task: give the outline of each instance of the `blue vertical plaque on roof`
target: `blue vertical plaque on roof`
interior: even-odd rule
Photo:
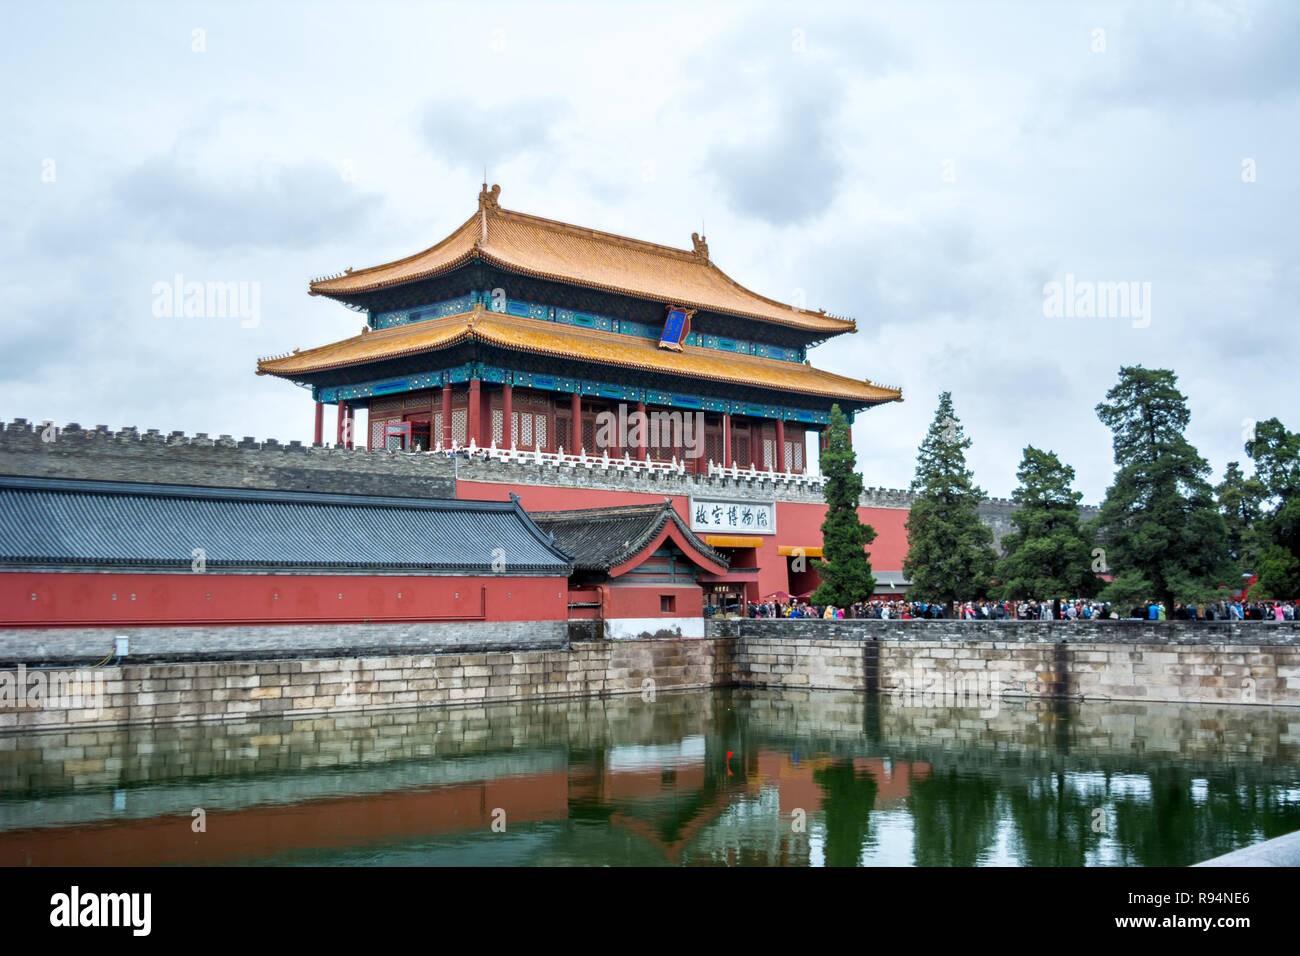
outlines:
[[[695,310],[689,310],[682,307],[674,306],[669,308],[667,320],[658,347],[678,351],[683,351],[683,343],[690,330],[690,319],[695,314]]]

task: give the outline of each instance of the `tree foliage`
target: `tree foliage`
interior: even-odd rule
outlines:
[[[1239,462],[1233,461],[1227,464],[1223,481],[1215,487],[1215,496],[1225,523],[1228,545],[1229,556],[1244,570],[1254,563],[1254,558],[1258,548],[1255,538],[1255,526],[1263,512],[1262,503],[1266,495],[1263,484],[1258,477],[1248,477],[1242,472]]]
[[[943,392],[933,421],[919,449],[915,474],[911,487],[913,502],[906,525],[909,547],[903,570],[912,583],[908,596],[948,604],[950,615],[953,601],[984,597],[988,593],[995,559],[991,530],[979,519],[978,508],[984,492],[974,484],[973,473],[966,468],[965,452],[971,444],[955,415],[950,392]]]
[[[863,489],[863,478],[855,469],[856,461],[847,420],[837,405],[832,407],[826,447],[821,456],[821,471],[827,478],[824,493],[828,509],[821,526],[823,559],[816,564],[821,583],[810,599],[812,603],[845,607],[859,601],[869,600],[875,590],[875,582],[865,547],[875,540],[877,534],[871,526],[862,524],[857,510]]]
[[[1207,480],[1209,466],[1185,437],[1190,419],[1185,397],[1177,390],[1175,374],[1169,370],[1129,366],[1120,368],[1119,381],[1096,408],[1100,421],[1112,430],[1116,477],[1105,498],[1098,521],[1099,536],[1105,540],[1106,560],[1115,577],[1100,595],[1107,600],[1124,601],[1158,596],[1171,609],[1175,598],[1200,598],[1216,585],[1233,583],[1226,528]]]
[[[1010,518],[1017,531],[1003,537],[1002,542],[1006,555],[997,565],[995,576],[1000,596],[1004,598],[1091,597],[1098,593],[1102,582],[1095,574],[1092,537],[1081,525],[1078,508],[1082,495],[1071,488],[1075,475],[1074,469],[1062,463],[1054,453],[1027,446],[1016,476],[1020,483],[1011,498],[1020,506]]]
[[[1254,437],[1244,446],[1254,465],[1260,491],[1260,512],[1248,540],[1255,545],[1255,553],[1247,556],[1254,566],[1243,569],[1257,574],[1260,593],[1284,599],[1300,595],[1300,434],[1289,432],[1276,417],[1255,425]]]

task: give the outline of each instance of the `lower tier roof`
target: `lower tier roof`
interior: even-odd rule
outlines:
[[[576,570],[599,571],[616,576],[638,563],[637,557],[666,539],[670,539],[698,566],[709,572],[725,573],[730,561],[695,535],[677,513],[669,498],[660,504],[644,504],[563,511],[535,512],[530,516],[544,530],[553,535],[558,546],[573,556]]]
[[[442,350],[467,341],[477,341],[503,349],[640,370],[851,401],[858,406],[901,401],[901,391],[827,372],[801,363],[687,346],[679,352],[660,348],[653,340],[487,311],[477,306],[473,311],[362,334],[349,339],[281,357],[258,360],[257,372],[297,381],[330,370]]]

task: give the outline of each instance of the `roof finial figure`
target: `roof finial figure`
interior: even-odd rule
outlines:
[[[692,233],[692,238],[694,249],[694,253],[698,256],[706,260],[709,258],[709,254],[707,242],[705,237],[699,233]]]
[[[494,210],[498,208],[498,199],[500,192],[500,185],[494,184],[489,191],[488,184],[484,181],[479,198],[479,203],[481,208],[489,208]]]

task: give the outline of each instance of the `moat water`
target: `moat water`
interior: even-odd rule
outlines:
[[[1283,708],[993,701],[987,708],[924,707],[856,693],[723,690],[636,696],[275,720],[0,736],[0,865],[353,865],[1184,866],[1300,828],[1300,710]]]

